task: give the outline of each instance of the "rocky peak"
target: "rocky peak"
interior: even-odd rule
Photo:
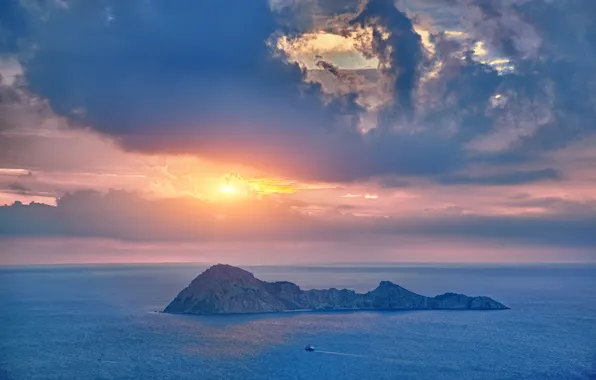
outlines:
[[[375,289],[371,292],[407,292],[409,293],[410,291],[390,281],[381,281],[376,289]]]
[[[200,289],[204,290],[211,289],[224,289],[233,286],[242,286],[257,287],[260,285],[260,281],[253,276],[253,274],[240,268],[224,264],[218,264],[212,266],[203,272],[192,281],[188,288],[193,290]]]
[[[207,277],[215,279],[224,280],[224,279],[231,280],[237,279],[242,281],[242,279],[247,280],[254,279],[254,275],[246,270],[240,268],[225,264],[217,264],[212,266],[205,271],[199,276]]]

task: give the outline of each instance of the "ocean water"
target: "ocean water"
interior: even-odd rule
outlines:
[[[456,266],[400,265],[349,267],[247,267],[263,280],[291,280],[305,288],[346,287],[361,291],[372,289],[382,280],[390,280],[420,294],[433,295],[448,291],[490,296],[508,305],[512,310],[491,312],[468,311],[358,312],[303,313],[212,317],[171,315],[157,312],[206,267],[186,264],[180,265],[13,267],[0,268],[0,379],[244,379],[302,379],[357,380],[375,379],[596,379],[596,267],[589,265]],[[313,344],[318,351],[305,353],[303,346]]]

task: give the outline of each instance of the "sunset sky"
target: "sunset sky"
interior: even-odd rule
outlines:
[[[0,264],[203,261],[245,264],[372,262],[376,261],[461,262],[596,261],[596,1],[592,0],[340,0],[101,0],[5,0],[0,2],[0,205]]]

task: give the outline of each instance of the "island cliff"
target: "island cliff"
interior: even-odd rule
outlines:
[[[366,293],[359,293],[346,289],[302,290],[296,284],[284,281],[276,282],[266,282],[255,278],[253,274],[240,268],[219,264],[209,268],[194,279],[165,309],[165,313],[204,314],[225,314],[258,313],[310,310],[419,310],[427,309],[447,310],[501,310],[509,308],[488,297],[469,297],[463,294],[447,293],[433,297],[419,295],[388,281],[381,281],[378,287]]]

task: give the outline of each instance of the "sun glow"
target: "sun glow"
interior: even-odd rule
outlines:
[[[232,194],[236,192],[236,188],[234,186],[227,184],[226,185],[222,185],[219,189],[220,192],[226,194]]]

